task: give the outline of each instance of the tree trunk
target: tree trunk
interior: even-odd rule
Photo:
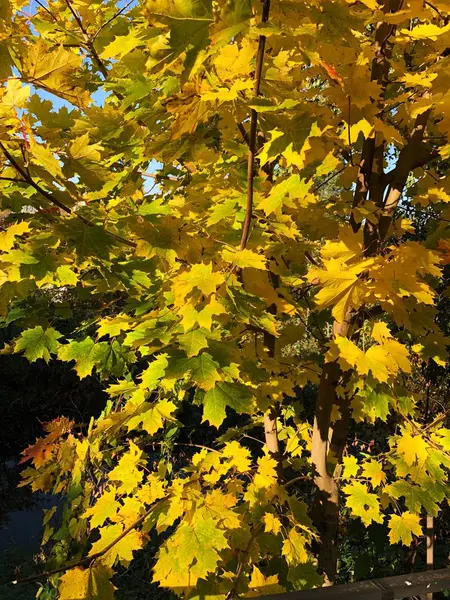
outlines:
[[[322,372],[314,420],[312,442],[312,460],[315,471],[315,479],[316,491],[312,513],[313,519],[319,531],[320,537],[319,566],[325,577],[325,585],[332,585],[336,579],[337,559],[337,548],[336,541],[338,532],[339,498],[338,488],[334,479],[328,468],[328,438],[332,407],[336,400],[336,387],[340,374],[340,370],[336,362],[325,364]]]
[[[326,585],[333,585],[337,570],[337,543],[339,524],[339,498],[338,487],[328,466],[328,453],[330,448],[336,458],[340,462],[347,439],[351,408],[349,402],[341,400],[341,418],[332,426],[330,421],[333,404],[338,404],[336,388],[342,374],[337,363],[329,363],[324,366],[318,392],[313,429],[312,448],[312,461],[315,471],[316,495],[312,512],[314,521],[321,537],[319,556],[319,565],[325,576]],[[409,174],[414,169],[427,163],[432,158],[422,139],[429,114],[428,110],[418,116],[409,141],[401,152],[395,168],[391,173],[384,174],[384,164],[385,142],[377,136],[365,140],[360,160],[360,167],[353,200],[354,210],[369,197],[379,208],[379,213],[371,223],[367,218],[364,227],[364,254],[371,257],[378,253],[387,234]],[[380,85],[381,92],[377,105],[382,112],[392,53],[390,38],[395,31],[395,26],[381,21],[376,28],[374,47],[375,57],[372,64],[371,79]],[[351,323],[357,315],[348,313],[343,323],[333,322],[333,336],[348,336]],[[401,0],[384,0],[383,13],[395,12],[401,7]],[[355,232],[360,228],[353,214],[350,223]]]
[[[426,519],[426,554],[427,570],[434,570],[434,519],[432,515],[427,514]],[[426,600],[433,600],[433,593],[426,594]]]

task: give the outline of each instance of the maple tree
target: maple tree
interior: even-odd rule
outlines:
[[[340,507],[365,524],[386,523],[391,544],[408,544],[421,533],[421,516],[435,516],[449,495],[450,441],[445,412],[425,423],[408,379],[418,361],[446,365],[448,339],[436,319],[438,296],[447,294],[442,270],[448,262],[450,189],[446,173],[449,156],[450,9],[447,2],[419,0],[225,0],[149,0],[138,3],[61,0],[37,1],[33,13],[22,0],[0,2],[0,194],[4,219],[0,240],[0,310],[4,320],[22,329],[16,340],[1,352],[21,352],[30,360],[69,361],[81,379],[94,372],[104,380],[110,397],[101,415],[80,428],[64,417],[46,425],[46,436],[24,451],[24,485],[62,495],[68,500],[61,527],[55,531],[47,514],[43,541],[54,541],[41,599],[53,598],[56,588],[62,600],[114,598],[113,570],[132,561],[134,552],[146,547],[151,530],[163,535],[152,579],[186,597],[256,595],[332,583],[336,577]],[[358,459],[346,450],[350,422],[385,422],[390,414],[398,422],[386,452]],[[63,320],[75,298],[81,303],[101,298],[102,311],[69,330]],[[215,436],[212,447],[179,440],[184,426],[183,411],[198,417],[196,427]],[[309,422],[295,392],[310,384],[317,388],[313,422]],[[180,467],[163,450],[155,464],[150,452],[184,446],[193,451]],[[418,236],[410,212],[427,210],[425,232]],[[262,442],[259,452],[248,442],[255,437]]]

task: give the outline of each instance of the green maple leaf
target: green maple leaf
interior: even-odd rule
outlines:
[[[203,402],[203,421],[208,421],[212,425],[219,427],[222,423],[226,416],[226,407],[231,408],[240,414],[252,412],[252,400],[253,396],[250,390],[241,384],[223,382],[217,384],[204,395]]]
[[[60,345],[58,351],[58,358],[63,361],[69,362],[73,360],[75,361],[75,370],[80,378],[81,379],[91,374],[93,369],[97,363],[97,355],[98,351],[94,342],[91,337],[86,337],[85,339],[79,342],[73,340],[69,340],[70,344]]]
[[[289,568],[287,578],[293,585],[295,590],[309,589],[313,587],[321,587],[323,583],[323,577],[317,573],[316,566],[311,562],[306,562],[306,563],[294,566]]]
[[[164,0],[147,0],[147,10],[152,15],[169,26],[170,32],[170,43],[172,50],[178,54],[186,52],[184,77],[188,74],[196,59],[199,52],[207,43],[209,36],[209,26],[213,23],[212,8],[213,0],[174,0],[169,3]]]
[[[117,341],[113,341],[112,343],[104,342],[95,343],[90,337],[86,337],[85,339],[79,342],[71,340],[69,344],[59,346],[58,351],[58,359],[65,361],[75,361],[75,369],[81,380],[91,374],[94,368],[104,377],[111,375],[119,376],[123,375],[126,363],[132,359],[133,354],[124,350]]]
[[[115,245],[114,239],[106,233],[104,228],[98,225],[89,226],[77,219],[75,219],[60,227],[61,231],[61,235],[66,237],[72,240],[77,251],[78,256],[80,260],[89,260],[93,257],[108,260]]]
[[[32,362],[36,361],[37,359],[42,358],[48,363],[50,359],[50,354],[56,354],[59,344],[58,340],[63,336],[60,333],[51,327],[44,330],[42,326],[37,326],[22,333],[20,338],[16,341],[15,348],[16,351],[24,351],[25,356]]]
[[[191,362],[189,366],[191,370],[191,379],[203,390],[207,391],[214,387],[217,381],[220,381],[221,377],[218,371],[219,363],[213,360],[209,354],[203,352],[203,353]]]
[[[152,391],[157,385],[160,380],[165,374],[165,370],[169,364],[167,358],[167,354],[161,354],[143,371],[142,376],[142,385]]]
[[[186,334],[179,336],[178,341],[181,346],[185,351],[188,357],[192,357],[197,356],[202,349],[207,347],[208,345],[207,339],[204,332],[200,329],[196,329]]]
[[[384,491],[395,499],[399,499],[402,495],[405,499],[405,503],[408,510],[414,513],[420,513],[422,507],[425,508],[426,512],[433,516],[437,516],[439,509],[439,505],[435,502],[441,500],[439,493],[434,498],[435,491],[432,484],[428,486],[425,490],[411,482],[400,479],[385,487]]]
[[[117,341],[113,341],[112,343],[100,342],[95,345],[95,361],[97,370],[103,377],[114,376],[119,377],[123,375],[126,363],[127,363],[133,360],[133,353],[126,352]]]
[[[383,390],[384,389],[373,388],[368,384],[364,389],[358,392],[357,397],[360,398],[363,406],[363,412],[369,414],[373,419],[378,418],[385,422],[390,410],[389,405],[393,400],[392,395]]]

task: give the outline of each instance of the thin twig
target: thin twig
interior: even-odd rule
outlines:
[[[36,0],[36,2],[43,10],[49,14],[52,19],[57,23],[58,23],[58,21],[54,14],[42,3],[41,4],[40,0]]]
[[[344,165],[343,167],[336,172],[321,183],[314,188],[312,189],[310,193],[313,194],[323,187],[324,186],[330,181],[336,177],[341,173],[347,168],[347,165]],[[352,165],[353,167],[353,162]]]
[[[313,480],[313,476],[298,476],[287,482],[284,485],[285,488],[299,481],[311,481]]]
[[[92,41],[95,41],[96,38],[102,30],[114,20],[126,11],[128,8],[135,0],[130,0],[125,6],[118,11],[107,21],[102,25],[100,27],[93,36]]]
[[[351,136],[351,97],[352,96],[348,95],[348,137],[349,153],[349,157],[351,165],[354,166],[353,161],[353,150]]]
[[[433,10],[436,11],[439,16],[447,23],[448,17],[444,17],[444,16],[436,6],[435,6],[430,2],[426,0],[425,0],[424,4],[429,7]]]
[[[238,581],[241,575],[245,565],[243,557],[239,561],[235,579],[233,586],[226,595],[225,600],[231,600],[237,596],[237,591]],[[253,543],[255,538],[259,533],[263,526],[259,525],[254,528],[254,529],[244,550],[241,551],[241,555],[248,556],[250,548]]]
[[[224,453],[221,451],[204,445],[192,443],[172,442],[172,445],[177,446],[188,447],[192,447],[202,449],[222,455]],[[159,442],[160,441],[153,442],[153,441],[149,443],[149,446],[155,446],[153,445],[162,446],[170,446],[170,442],[163,442],[165,441]]]
[[[247,132],[242,122],[238,122],[237,125],[238,128],[241,134],[244,141],[248,146],[249,144],[249,137]]]

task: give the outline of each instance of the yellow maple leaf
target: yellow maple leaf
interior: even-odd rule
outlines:
[[[400,39],[408,38],[416,40],[432,40],[436,41],[438,37],[449,32],[450,30],[450,24],[442,27],[438,25],[430,23],[421,23],[410,29],[403,29],[398,32]]]
[[[30,231],[30,227],[28,223],[24,221],[12,224],[7,227],[6,230],[0,233],[0,250],[6,252],[7,252],[13,247],[15,242],[15,238],[24,234]]]
[[[278,575],[264,576],[255,564],[253,568],[249,584],[250,591],[245,594],[245,597],[266,596],[284,591],[284,588],[279,584]]]
[[[105,317],[99,321],[99,327],[97,333],[98,337],[103,337],[104,335],[108,335],[112,337],[119,335],[122,331],[126,331],[130,330],[132,321],[129,316],[123,313],[121,313],[111,318]]]
[[[365,526],[371,525],[372,521],[381,523],[383,518],[380,512],[380,506],[378,498],[375,494],[369,493],[367,485],[360,482],[355,481],[342,488],[345,494],[347,494],[346,505],[351,509],[352,515],[360,517]]]
[[[102,563],[98,562],[91,567],[87,569],[76,567],[65,572],[60,578],[59,589],[59,600],[114,600],[114,590],[116,589],[110,581],[113,572]]]
[[[217,74],[222,81],[236,79],[234,78],[250,74],[252,70],[252,61],[255,51],[255,46],[253,41],[246,38],[243,38],[240,49],[236,43],[231,43],[227,44],[221,48],[214,60],[214,64]]]
[[[114,516],[119,506],[116,500],[116,491],[114,487],[107,490],[99,497],[94,505],[86,510],[84,514],[84,518],[91,518],[90,527],[93,528],[103,525],[106,520]]]
[[[240,473],[248,472],[251,468],[251,458],[249,450],[236,441],[230,441],[232,442],[227,442],[222,450],[223,457],[228,459],[227,463],[229,467],[236,469]]]
[[[133,558],[133,552],[142,548],[142,534],[134,529],[133,529],[118,541],[107,551],[102,555],[101,559],[102,563],[108,567],[112,567],[117,560],[125,566],[129,564]],[[101,536],[99,540],[93,543],[89,555],[91,556],[103,551],[113,542],[118,539],[125,529],[125,526],[121,523],[117,523],[103,527],[99,531]]]
[[[199,578],[205,578],[209,573],[214,572],[221,557],[219,552],[229,547],[224,531],[219,528],[217,520],[196,511],[194,518],[190,521],[185,519],[167,541],[160,547],[157,560],[154,569],[154,581],[158,581],[161,585],[175,589],[186,588],[191,588],[195,586]]]
[[[22,82],[18,79],[8,79],[6,86],[6,94],[1,98],[1,103],[6,106],[18,108],[22,108],[25,106],[26,102],[30,95],[30,86],[22,86]]]
[[[138,489],[136,496],[141,503],[150,504],[164,497],[167,493],[164,485],[164,481],[160,479],[157,474],[153,473],[147,477],[147,482],[143,486]]]
[[[352,478],[357,476],[360,466],[355,456],[345,456],[342,461],[344,469],[343,470],[343,477],[347,479]]]
[[[331,307],[334,318],[339,322],[343,322],[350,308],[358,309],[363,304],[365,293],[365,287],[359,276],[363,272],[374,263],[372,259],[364,260],[351,266],[347,265],[340,259],[331,259],[324,262],[324,269],[312,268],[307,275],[307,280],[316,283],[318,280],[323,287],[316,295],[315,299],[317,307],[320,310]]]
[[[242,518],[240,514],[232,509],[236,506],[237,502],[236,496],[221,489],[215,489],[208,493],[204,497],[204,505],[201,511],[204,511],[204,516],[216,519],[223,526],[227,529],[239,529],[242,525]]]
[[[327,240],[321,250],[322,259],[326,261],[334,259],[339,259],[347,263],[352,259],[363,257],[363,252],[364,246],[362,232],[360,231],[354,233],[351,227],[340,228],[338,240]]]
[[[273,458],[268,455],[266,455],[258,459],[258,468],[256,473],[254,477],[254,483],[257,488],[269,488],[276,483],[277,479],[277,461]]]
[[[264,256],[248,249],[238,250],[224,249],[221,253],[223,260],[228,263],[233,263],[240,268],[251,268],[266,270],[266,260]]]
[[[143,453],[134,442],[130,440],[129,445],[129,449],[119,460],[117,464],[108,475],[109,480],[112,481],[121,482],[117,489],[118,495],[132,492],[142,480],[144,472],[138,469],[139,462]]]
[[[263,522],[265,526],[264,532],[274,533],[276,536],[280,532],[282,525],[280,519],[272,513],[266,513],[262,518]]]
[[[151,436],[164,426],[165,420],[174,421],[173,413],[174,413],[177,407],[171,400],[163,399],[152,404],[147,402],[145,402],[141,405],[137,414],[127,421],[127,425],[128,431],[138,428],[141,424],[144,430]]]
[[[139,517],[144,507],[140,498],[137,494],[136,496],[130,496],[122,498],[121,502],[118,506],[118,511],[110,517],[111,521],[115,523],[122,523],[125,529],[133,525]]]
[[[408,466],[412,466],[417,462],[419,465],[423,465],[427,460],[429,456],[428,451],[428,445],[424,438],[420,435],[413,435],[403,429],[402,435],[397,442],[397,450]]]
[[[307,539],[294,528],[289,531],[287,538],[283,540],[282,553],[289,565],[295,565],[307,562],[308,558],[308,553],[305,546],[306,546]]]
[[[386,323],[382,322],[373,322],[371,331],[370,335],[378,344],[382,344],[388,339],[393,337]]]
[[[369,479],[373,487],[375,487],[379,485],[385,480],[386,476],[383,470],[381,464],[375,460],[371,460],[362,464],[362,473],[363,477]]]
[[[374,127],[364,118],[350,126],[350,133],[347,126],[339,137],[347,143],[355,144],[359,136],[362,132],[364,138],[367,138],[373,133]]]
[[[419,536],[422,536],[422,529],[420,525],[420,521],[419,516],[408,511],[407,511],[400,515],[391,515],[389,523],[389,539],[391,544],[397,543],[401,541],[405,546],[410,546],[412,542],[412,534]]]
[[[191,293],[194,289],[197,289],[207,296],[215,292],[217,287],[225,281],[223,274],[212,271],[212,263],[199,263],[193,265],[190,269],[173,278],[173,289],[176,306],[182,306],[187,295]]]

